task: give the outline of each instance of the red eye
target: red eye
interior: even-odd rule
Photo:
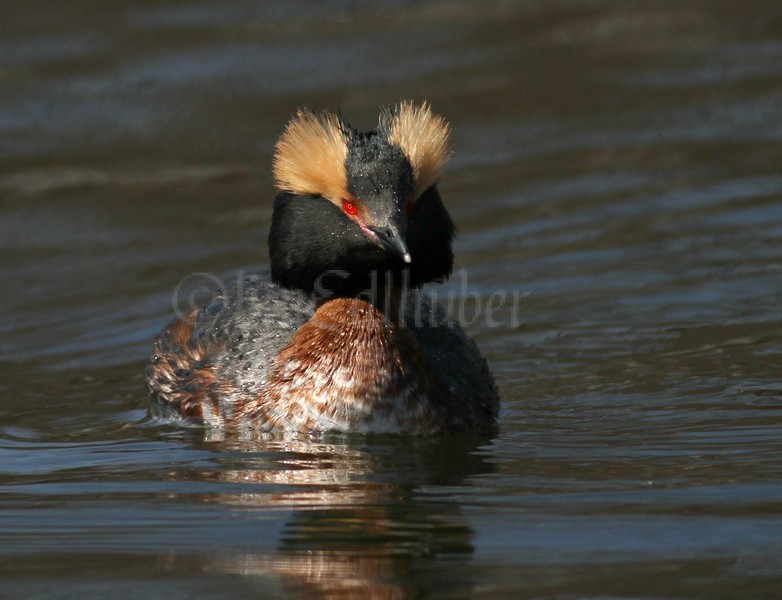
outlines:
[[[355,203],[349,200],[342,200],[342,208],[345,213],[350,216],[354,216],[358,214],[358,209]]]
[[[414,201],[411,197],[406,203],[405,206],[405,213],[408,214],[410,213],[414,205]]]

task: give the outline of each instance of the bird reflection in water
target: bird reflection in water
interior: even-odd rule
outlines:
[[[473,585],[470,578],[473,533],[460,510],[454,487],[466,485],[467,478],[494,470],[479,448],[488,444],[490,437],[425,439],[393,436],[332,436],[318,440],[254,440],[224,439],[216,432],[217,439],[208,437],[199,442],[200,447],[219,453],[217,461],[221,468],[199,471],[200,480],[242,484],[241,490],[211,495],[200,500],[236,507],[236,511],[259,510],[259,518],[269,519],[269,511],[291,510],[276,543],[276,550],[243,551],[215,556],[203,556],[202,570],[257,578],[259,583],[271,579],[279,583],[285,595],[330,598],[404,598],[433,592],[460,595],[469,594]],[[447,485],[447,496],[437,491]]]

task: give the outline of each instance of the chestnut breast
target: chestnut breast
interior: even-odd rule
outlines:
[[[287,346],[276,357],[263,392],[240,409],[236,415],[235,426],[267,429],[361,431],[370,432],[427,432],[439,429],[443,422],[441,384],[413,334],[405,328],[392,325],[380,311],[365,301],[353,298],[339,298],[323,303],[308,322],[298,329]]]

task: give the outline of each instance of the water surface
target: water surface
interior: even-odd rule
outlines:
[[[5,292],[0,327],[0,597],[193,597],[770,598],[782,595],[782,310],[782,6],[777,2],[394,2],[132,2],[117,6],[81,0],[62,8],[20,3],[3,7],[0,31],[0,267]],[[458,272],[437,296],[453,306],[492,364],[504,401],[496,433],[474,438],[335,437],[297,441],[240,441],[149,420],[142,374],[153,334],[209,285],[264,266],[272,196],[270,152],[287,119],[301,105],[341,110],[357,127],[371,127],[379,105],[405,97],[428,101],[452,122],[455,155],[440,190],[460,232],[456,247]]]

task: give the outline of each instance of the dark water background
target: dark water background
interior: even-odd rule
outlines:
[[[782,598],[782,2],[770,1],[284,2],[77,1],[0,3],[0,272],[3,287],[0,344],[0,598],[466,597],[489,598]],[[440,190],[459,228],[456,278],[444,288],[491,362],[504,399],[498,433],[484,439],[335,438],[316,442],[241,442],[163,425],[148,419],[142,374],[152,336],[171,317],[173,293],[184,305],[200,286],[264,264],[271,203],[270,154],[276,137],[296,107],[339,108],[356,126],[371,127],[379,105],[402,98],[427,99],[452,122],[455,156]]]

